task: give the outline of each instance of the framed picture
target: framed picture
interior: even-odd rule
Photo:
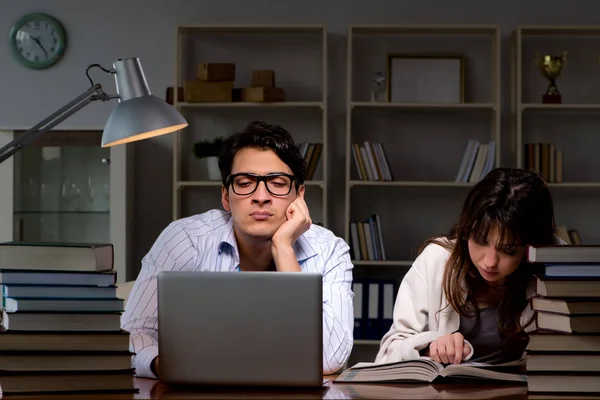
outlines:
[[[392,102],[417,103],[464,103],[464,56],[460,55],[409,55],[389,54],[387,62],[387,101]]]

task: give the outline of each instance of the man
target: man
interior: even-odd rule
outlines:
[[[155,378],[160,376],[157,323],[157,274],[162,270],[225,271],[252,271],[319,272],[323,277],[323,373],[333,373],[340,369],[347,360],[353,343],[352,265],[347,244],[328,230],[313,224],[304,199],[306,164],[290,134],[281,127],[255,121],[244,130],[227,138],[219,160],[223,183],[222,190],[222,203],[224,210],[213,210],[172,222],[160,235],[142,262],[142,268],[129,297],[122,321],[122,328],[131,334],[131,351],[135,353],[133,363],[137,376]]]

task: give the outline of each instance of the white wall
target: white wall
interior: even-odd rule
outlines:
[[[6,37],[13,22],[26,12],[46,12],[58,18],[65,24],[69,38],[68,48],[64,59],[53,68],[43,71],[26,70],[14,61],[5,42],[0,46],[0,128],[25,128],[35,123],[84,90],[88,84],[84,71],[89,64],[97,62],[109,68],[114,60],[131,56],[140,57],[152,90],[162,98],[167,86],[172,86],[175,78],[175,27],[179,24],[274,24],[326,24],[330,39],[330,164],[337,165],[343,161],[343,146],[345,115],[345,67],[346,31],[349,24],[455,23],[500,24],[504,32],[503,54],[507,64],[509,59],[507,36],[519,24],[600,24],[600,3],[593,0],[580,0],[570,3],[554,0],[506,0],[502,1],[462,0],[391,0],[387,1],[307,0],[296,2],[285,0],[268,1],[228,0],[213,1],[187,0],[105,0],[100,2],[68,0],[0,0],[0,25]],[[136,143],[137,194],[136,199],[136,260],[140,259],[160,232],[171,219],[171,138],[167,136]],[[341,235],[343,231],[343,169],[331,168],[330,225],[335,232]],[[93,104],[63,123],[62,128],[81,128],[103,126],[113,104]],[[112,78],[95,69],[92,76],[110,92],[113,88]],[[506,63],[503,99],[508,102],[508,67]],[[510,126],[506,115],[503,122],[503,131],[508,132]],[[590,49],[592,58],[600,53],[600,48]],[[153,179],[142,183],[141,174]]]

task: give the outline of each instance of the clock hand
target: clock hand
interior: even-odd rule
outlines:
[[[44,53],[47,59],[48,56],[47,51],[45,49],[42,45],[38,38],[34,37],[35,36],[30,36],[38,45],[44,52]]]

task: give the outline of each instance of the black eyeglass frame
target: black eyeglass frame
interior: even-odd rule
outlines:
[[[274,196],[279,197],[287,196],[291,191],[294,183],[298,191],[300,184],[294,175],[283,173],[273,173],[265,175],[259,175],[251,173],[237,173],[235,174],[230,174],[227,178],[225,182],[226,187],[231,187],[234,193],[240,196],[248,196],[252,194],[257,190],[259,185],[261,181],[264,182],[266,188],[269,193]],[[246,176],[251,177],[256,179],[256,184],[254,189],[250,192],[246,194],[238,194],[233,187],[233,180],[239,176]],[[286,177],[290,179],[290,184],[289,191],[285,194],[276,194],[271,191],[267,183],[267,179],[275,177]]]

